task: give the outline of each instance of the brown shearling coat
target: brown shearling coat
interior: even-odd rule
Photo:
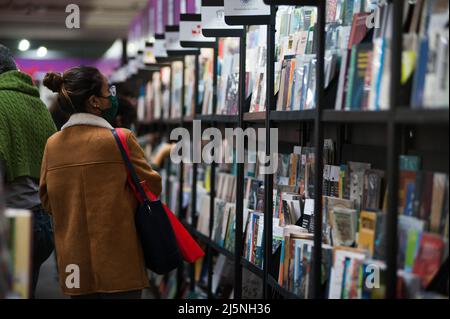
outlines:
[[[134,222],[134,214],[138,203],[127,183],[127,173],[119,149],[106,121],[93,115],[83,113],[73,115],[62,131],[55,134],[48,139],[44,154],[41,172],[40,195],[44,209],[52,215],[54,224],[56,255],[61,287],[66,295],[75,295],[105,292],[110,293],[142,289],[149,285],[144,264],[142,250],[137,235]],[[125,130],[131,160],[141,180],[145,180],[151,191],[158,196],[161,192],[161,178],[146,162],[143,152],[130,130]],[[73,287],[74,272],[71,264],[79,266],[80,287]]]

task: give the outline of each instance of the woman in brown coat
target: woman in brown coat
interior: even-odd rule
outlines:
[[[134,217],[137,201],[127,183],[127,173],[119,150],[111,131],[112,127],[106,119],[113,119],[118,108],[113,88],[109,87],[107,79],[95,68],[87,67],[77,67],[67,71],[62,75],[48,72],[44,80],[44,85],[58,94],[58,101],[63,110],[72,114],[69,120],[60,131],[48,139],[44,154],[41,173],[40,194],[42,205],[53,216],[57,261],[60,277],[60,284],[65,294],[85,298],[139,298],[142,289],[148,285],[142,250],[135,228]],[[145,180],[151,191],[158,196],[162,190],[161,177],[147,164],[143,152],[130,130],[125,130],[131,160],[141,180]]]

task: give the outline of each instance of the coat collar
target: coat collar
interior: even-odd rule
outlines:
[[[87,125],[101,127],[110,129],[114,128],[104,119],[98,116],[88,113],[76,113],[72,115],[71,115],[70,119],[62,126],[61,130],[77,125]]]

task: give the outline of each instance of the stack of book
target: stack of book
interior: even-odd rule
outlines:
[[[236,115],[238,112],[238,103],[239,97],[238,93],[239,85],[239,38],[219,38],[218,57],[217,99],[216,114],[231,115]]]
[[[10,261],[8,244],[8,222],[4,214],[4,203],[2,183],[0,183],[0,270],[0,299],[4,299],[7,295],[11,289],[12,276],[12,272],[10,268]]]
[[[159,107],[161,111],[158,110],[157,112],[161,112],[162,116],[162,119],[170,119],[170,112],[171,108],[170,103],[171,89],[170,91],[171,81],[171,67],[163,67],[160,72],[160,83],[155,88],[160,90],[154,92],[160,96],[156,97],[159,99],[157,105],[155,105],[155,109]]]
[[[276,109],[280,111],[285,111],[311,109],[315,107],[315,90],[316,76],[315,69],[316,65],[315,52],[315,38],[314,33],[317,17],[317,12],[316,8],[310,7],[281,6],[277,12],[276,29],[276,38],[275,81],[274,86],[277,97]]]
[[[184,84],[185,86],[185,95],[184,100],[185,116],[192,116],[195,112],[195,105],[196,107],[195,98],[195,87],[196,83],[195,78],[195,62],[196,56],[189,55],[184,58],[185,68]]]
[[[234,251],[235,231],[235,219],[236,209],[235,205],[236,199],[236,176],[228,173],[218,173],[217,179],[215,203],[214,208],[214,222],[212,234],[212,240],[222,247],[232,252]]]
[[[312,249],[313,249],[314,217],[314,173],[315,153],[314,148],[305,146],[294,146],[292,154],[278,154],[278,170],[274,176],[273,213],[273,231],[272,254],[279,252],[279,261],[277,275],[279,285],[303,298],[311,297],[310,278]],[[323,269],[322,280],[327,282],[331,264],[331,245],[323,245]],[[327,165],[334,160],[334,141],[326,139],[324,143],[324,153],[323,162]]]
[[[199,74],[199,100],[197,103],[202,106],[202,114],[213,114],[213,57],[214,53],[213,49],[202,48],[200,52],[199,59],[199,67],[200,65]]]
[[[409,2],[404,6],[403,25],[403,52],[402,57],[401,95],[403,105],[411,105],[415,108],[428,108],[449,107],[448,54],[448,1],[436,0],[438,1],[425,1]],[[347,48],[342,50],[339,80],[335,108],[337,110],[367,110],[374,111],[390,109],[389,95],[391,71],[390,64],[393,10],[393,4],[379,4],[374,13],[362,8],[358,11],[354,11]]]
[[[11,209],[6,209],[5,213],[8,238],[5,244],[0,242],[0,251],[2,246],[6,244],[6,249],[0,257],[9,259],[9,265],[5,264],[6,268],[0,272],[1,276],[12,274],[10,278],[6,280],[6,289],[8,298],[19,298],[27,299],[31,297],[32,263],[33,231],[32,225],[33,223],[32,212],[27,210]],[[8,287],[10,290],[8,293]]]
[[[244,231],[245,235],[244,240],[244,258],[261,268],[263,267],[263,240],[264,218],[264,177],[261,173],[259,161],[256,160],[256,152],[247,152],[245,165],[246,176],[244,180],[244,197],[243,201],[244,205],[244,213],[243,220],[245,227]]]
[[[251,96],[251,100],[249,112],[260,112],[265,110],[266,100],[266,82],[265,78],[266,74],[267,54],[267,46],[266,42],[267,36],[267,26],[250,26],[247,31],[246,56],[246,96],[247,98]]]
[[[404,25],[405,30],[409,33],[404,35],[404,39],[403,68],[407,70],[407,77],[402,78],[405,89],[411,93],[411,104],[413,108],[449,108],[449,30],[448,26],[449,16],[449,2],[444,0],[427,1],[423,0],[417,0],[414,5],[409,3],[407,7],[410,18]]]
[[[171,95],[170,116],[171,119],[177,119],[181,118],[182,112],[182,103],[183,81],[183,62],[179,61],[174,61],[176,62],[172,62],[172,66],[171,70],[172,74],[171,81],[172,81],[171,86]]]
[[[340,176],[334,188],[338,188],[339,197],[334,197],[336,193],[324,196],[323,215],[326,222],[324,240],[334,246],[334,254],[333,273],[328,292],[329,298],[383,298],[385,286],[384,278],[386,266],[381,260],[385,260],[385,241],[384,237],[386,197],[384,175],[383,171],[371,169],[370,164],[349,162],[348,169],[341,164]],[[400,161],[398,240],[399,244],[398,252],[399,284],[398,297],[417,298],[422,294],[421,290],[427,288],[439,270],[448,251],[448,175],[441,173],[420,171],[420,162],[417,156],[401,156]],[[375,275],[378,283],[376,287],[366,280],[367,276],[373,279]],[[350,186],[345,182],[347,173]],[[382,198],[384,193],[384,204]]]
[[[151,81],[147,84],[146,97],[147,108],[151,109],[148,112],[150,120],[158,120],[162,119],[162,95],[161,88],[162,90],[161,79],[161,72],[154,72]]]

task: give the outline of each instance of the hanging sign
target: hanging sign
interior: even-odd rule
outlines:
[[[294,5],[309,6],[319,6],[321,2],[322,1],[314,0],[267,0],[263,0],[263,2],[267,5],[291,5],[296,6]]]
[[[225,22],[230,25],[261,25],[270,23],[271,7],[268,5],[264,4],[263,0],[224,0],[225,18]]]
[[[231,26],[225,23],[224,0],[202,0],[201,9],[201,14],[202,32],[204,36],[211,37],[239,37],[243,30],[243,26]]]
[[[205,37],[202,33],[201,14],[180,14],[180,45],[183,47],[213,47],[216,41],[216,38],[211,38]]]
[[[198,53],[198,49],[189,48],[185,48],[181,46],[180,41],[180,30],[179,26],[166,26],[165,38],[166,42],[166,46],[167,54],[170,56],[176,56],[189,55]]]
[[[156,34],[155,37],[155,41],[153,47],[153,54],[156,59],[161,58],[166,58],[168,57],[166,49],[165,40],[165,35],[163,34]]]
[[[152,64],[156,63],[156,59],[153,50],[154,52],[154,47],[153,43],[147,42],[144,51],[143,49],[143,54],[142,59],[144,64]]]

